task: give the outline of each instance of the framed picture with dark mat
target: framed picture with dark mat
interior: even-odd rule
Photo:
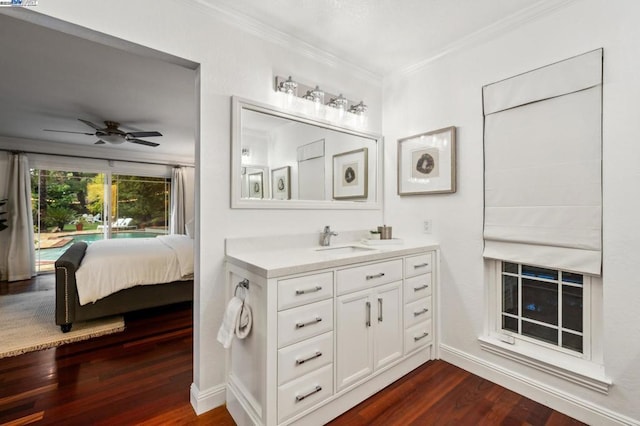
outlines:
[[[446,193],[452,193],[456,191],[456,127],[449,127],[420,134],[398,140],[398,195],[412,195]]]
[[[366,199],[368,195],[368,152],[367,147],[355,150],[341,153],[333,155],[333,199],[339,200],[350,199]]]
[[[271,173],[272,198],[280,200],[287,200],[291,199],[291,188],[290,184],[291,166],[286,166],[278,168],[272,170]]]

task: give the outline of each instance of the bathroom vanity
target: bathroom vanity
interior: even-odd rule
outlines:
[[[421,241],[370,245],[360,242],[367,232],[342,233],[329,247],[319,247],[317,235],[280,237],[276,239],[256,238],[228,239],[226,243],[226,277],[229,298],[240,281],[248,280],[249,288],[245,299],[253,311],[253,327],[247,338],[233,341],[227,360],[227,408],[238,425],[324,424],[427,361],[434,358],[435,306],[438,276],[438,246]]]

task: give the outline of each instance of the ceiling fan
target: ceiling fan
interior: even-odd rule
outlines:
[[[107,143],[114,144],[120,144],[124,142],[129,142],[154,147],[160,146],[159,144],[154,142],[138,139],[140,137],[149,137],[162,136],[161,132],[152,131],[126,132],[120,129],[119,130],[120,123],[112,121],[104,121],[105,127],[101,127],[89,121],[82,119],[78,119],[78,120],[94,129],[94,133],[45,129],[43,131],[81,134],[95,136],[99,139],[95,144],[103,144]]]

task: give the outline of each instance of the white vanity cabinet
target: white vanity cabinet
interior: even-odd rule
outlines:
[[[236,283],[245,279],[249,280],[247,300],[253,311],[254,322],[252,331],[245,340],[234,339],[227,358],[227,408],[238,425],[256,425],[324,424],[427,361],[434,358],[433,300],[437,269],[432,263],[437,260],[436,246],[413,245],[383,250],[372,250],[370,254],[320,259],[282,266],[282,259],[287,259],[286,253],[272,256],[278,263],[276,268],[256,255],[243,258],[242,254],[227,254],[226,268],[229,294],[233,294]]]
[[[336,330],[336,386],[339,391],[368,376],[375,371],[402,357],[403,352],[402,273],[402,259],[378,265],[378,263],[337,271],[337,294],[345,293],[353,288],[368,287],[364,290],[340,295],[336,298],[336,323],[341,325]],[[379,272],[388,269],[391,273]]]
[[[405,260],[404,309],[404,343],[405,353],[409,353],[426,345],[431,343],[433,339],[432,302],[432,290],[433,282],[432,277],[433,273],[432,266],[433,253],[426,253],[416,256],[409,257]]]

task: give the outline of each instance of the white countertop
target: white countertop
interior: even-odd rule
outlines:
[[[282,236],[230,239],[226,239],[226,261],[241,267],[266,278],[272,278],[324,269],[351,265],[357,263],[382,260],[393,257],[415,254],[428,250],[438,249],[438,244],[431,239],[412,239],[408,240],[401,237],[390,242],[385,240],[377,242],[364,240],[369,235],[367,231],[339,232],[341,237],[333,239],[330,247],[321,247],[318,242],[320,234],[310,234],[295,236]]]

